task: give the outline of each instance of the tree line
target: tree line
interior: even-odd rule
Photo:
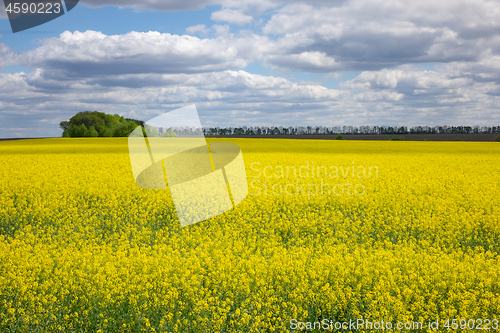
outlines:
[[[61,121],[60,126],[63,131],[63,137],[126,137],[140,125],[143,129],[143,134],[152,137],[196,136],[205,135],[210,136],[253,135],[257,136],[264,135],[324,135],[373,134],[390,135],[413,134],[457,134],[500,133],[500,126],[417,126],[408,128],[407,126],[309,126],[271,126],[211,127],[197,128],[183,127],[179,128],[173,127],[155,127],[146,125],[144,121],[127,118],[117,115],[111,115],[96,111],[84,111],[78,113],[68,121]]]
[[[396,127],[388,126],[297,126],[292,127],[274,126],[261,126],[249,127],[245,126],[239,127],[215,127],[203,128],[203,133],[210,136],[245,135],[324,135],[347,134],[380,134],[384,135],[399,134],[459,134],[500,133],[500,126],[450,126],[444,125],[442,126],[418,126],[409,128],[405,126]]]

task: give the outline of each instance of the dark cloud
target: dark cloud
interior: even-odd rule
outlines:
[[[208,5],[220,3],[220,1],[204,0],[186,0],[182,1],[176,0],[145,0],[141,1],[125,0],[81,0],[80,3],[91,7],[118,6],[122,8],[126,7],[133,8],[141,8],[150,10],[173,11],[194,10],[201,9]]]

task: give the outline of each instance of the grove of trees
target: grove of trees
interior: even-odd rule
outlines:
[[[139,126],[144,126],[144,122],[115,115],[106,114],[101,112],[93,111],[84,111],[78,113],[68,121],[62,121],[59,128],[63,129],[62,137],[127,137],[133,130]]]

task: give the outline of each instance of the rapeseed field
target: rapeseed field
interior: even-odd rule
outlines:
[[[28,140],[0,142],[0,332],[227,332],[350,331],[376,331],[370,327],[390,324],[394,331],[472,331],[479,328],[499,329],[500,299],[500,143],[287,140],[257,139],[209,139],[235,142],[241,148],[248,178],[248,197],[235,208],[203,222],[180,228],[170,191],[140,189],[133,180],[126,138]]]

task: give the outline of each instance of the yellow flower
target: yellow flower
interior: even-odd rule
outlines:
[[[0,286],[3,296],[0,305],[0,332],[23,323],[30,330],[54,331],[68,329],[93,331],[179,331],[202,332],[208,330],[227,332],[289,331],[292,318],[303,322],[326,318],[342,321],[359,318],[389,321],[427,321],[468,315],[477,318],[493,318],[500,308],[500,239],[500,188],[498,184],[500,146],[492,143],[394,142],[238,139],[233,141],[241,147],[248,177],[249,195],[233,209],[203,222],[181,228],[170,191],[146,190],[136,186],[131,170],[126,138],[49,140],[0,142],[0,208]],[[366,192],[362,195],[349,195],[356,185]],[[344,193],[337,196],[333,191],[342,189]],[[192,206],[193,214],[202,208]]]

